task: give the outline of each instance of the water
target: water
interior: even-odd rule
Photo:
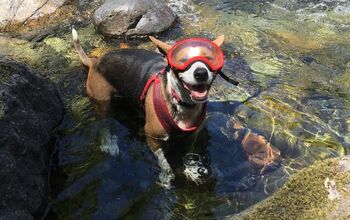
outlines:
[[[350,76],[350,2],[343,0],[334,1],[260,0],[251,1],[223,0],[182,1],[188,5],[172,3],[175,10],[184,10],[180,15],[182,25],[163,35],[171,38],[195,36],[205,36],[213,38],[224,33],[227,40],[223,47],[228,60],[232,59],[239,71],[233,76],[242,81],[237,89],[220,81],[221,90],[214,88],[208,111],[207,122],[195,153],[201,157],[200,161],[210,164],[211,172],[201,184],[179,180],[173,189],[165,190],[157,184],[158,169],[156,161],[147,147],[143,133],[143,121],[122,102],[117,104],[115,117],[97,118],[80,82],[86,80],[80,70],[76,71],[62,83],[64,101],[68,106],[66,118],[58,130],[59,139],[56,144],[57,151],[54,158],[51,176],[52,200],[47,219],[219,219],[239,212],[269,196],[276,190],[294,173],[318,160],[347,154],[350,141],[350,98],[349,94]],[[236,121],[264,136],[280,151],[283,158],[280,166],[262,170],[251,166],[239,145],[233,137],[232,120]],[[188,170],[195,169],[189,165]]]

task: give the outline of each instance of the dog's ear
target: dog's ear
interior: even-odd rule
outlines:
[[[166,43],[159,40],[152,36],[149,36],[150,40],[156,45],[159,47],[160,51],[161,52],[165,54],[169,51],[172,46]]]
[[[220,47],[223,43],[225,38],[225,36],[224,35],[220,35],[220,36],[216,38],[213,42],[214,43],[218,46]]]

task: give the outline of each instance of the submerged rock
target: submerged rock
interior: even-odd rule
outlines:
[[[24,23],[30,19],[35,19],[44,15],[53,13],[68,0],[25,0],[27,1],[19,0],[0,0],[0,30],[15,23]]]
[[[226,60],[222,71],[226,76],[235,81],[239,82],[238,87],[228,82],[220,76],[217,76],[214,82],[210,92],[210,101],[234,101],[243,102],[258,92],[259,88],[251,83],[254,79],[252,72],[248,64],[244,58],[237,56],[232,59]]]
[[[63,110],[60,99],[56,90],[51,82],[38,73],[29,69],[25,66],[16,62],[1,58],[0,61],[0,164],[0,219],[30,219],[33,217],[39,217],[46,205],[48,195],[49,142],[52,140],[53,130],[62,119]]]
[[[153,0],[129,0],[115,1],[109,0],[96,10],[94,16],[94,22],[98,29],[103,35],[110,36],[115,36],[124,35],[128,36],[135,35],[143,35],[162,32],[171,26],[177,17],[172,10],[167,5],[162,2],[160,3]]]
[[[350,157],[347,156],[339,159],[331,159],[317,162],[308,168],[302,170],[294,176],[279,190],[270,198],[239,214],[232,217],[232,219],[347,219],[350,215],[350,195],[349,191],[350,183]]]

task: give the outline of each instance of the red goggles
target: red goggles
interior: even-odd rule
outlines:
[[[178,42],[168,51],[167,56],[168,62],[171,68],[176,69],[181,71],[186,69],[193,63],[197,61],[201,61],[207,65],[212,71],[216,71],[222,68],[224,64],[224,56],[221,48],[211,41],[211,40],[203,38],[190,38]]]

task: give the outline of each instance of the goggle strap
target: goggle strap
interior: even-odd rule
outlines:
[[[230,78],[226,75],[220,70],[219,69],[218,73],[223,79],[232,84],[236,86],[240,83],[239,82]]]

